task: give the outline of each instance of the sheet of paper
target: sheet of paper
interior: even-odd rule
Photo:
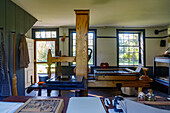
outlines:
[[[139,64],[136,69],[135,71],[138,72],[140,72],[141,68],[142,68],[142,64]]]
[[[100,99],[101,98],[95,97],[71,97],[69,101],[68,107],[67,109],[67,113],[106,113],[106,112]]]
[[[143,104],[136,102],[126,99],[125,100],[127,108],[127,113],[170,113],[170,111],[168,110],[164,110],[156,108]]]
[[[0,113],[11,113],[15,112],[18,108],[24,104],[24,103],[8,102],[0,102]]]

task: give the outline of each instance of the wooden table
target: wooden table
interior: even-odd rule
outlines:
[[[50,96],[51,92],[51,90],[59,90],[59,96],[61,96],[60,90],[83,90],[87,89],[87,85],[86,81],[87,82],[84,78],[83,76],[76,76],[78,77],[68,79],[64,79],[54,78],[47,80],[46,83],[40,85],[36,84],[34,84],[28,87],[27,92],[28,93],[29,93],[33,90],[38,89],[38,96],[41,96],[41,90],[43,89],[47,89],[47,96]]]
[[[49,97],[35,96],[37,97],[31,96],[12,96],[8,97],[2,100],[4,102],[21,102],[25,103],[28,99],[32,98],[37,99],[42,99],[55,98],[59,98],[64,99],[64,104],[63,113],[67,113],[66,112],[68,106],[69,100],[71,97]],[[109,112],[107,111],[108,109],[106,106],[105,109],[107,113]],[[104,98],[101,98],[102,103],[105,104],[103,102]],[[113,97],[109,99],[115,99]],[[113,107],[114,106],[110,107],[113,108]]]
[[[50,97],[45,97],[35,96],[37,97],[31,96],[11,96],[9,97],[8,97],[2,100],[4,102],[25,102],[29,99],[31,98],[40,99],[45,99],[52,98]],[[169,101],[165,98],[157,96],[156,95],[157,101],[150,101],[152,102],[148,101],[139,101],[139,103],[149,105],[155,105],[157,106],[153,106],[156,107],[162,105],[166,105],[167,107],[167,104],[170,108],[170,101]],[[67,113],[66,112],[68,105],[70,97],[52,97],[53,98],[59,98],[64,99],[64,104],[63,113]],[[111,100],[115,99],[113,98],[115,97],[109,97],[110,103],[111,101],[111,103],[110,107],[107,107],[104,105],[106,112],[108,113],[108,109],[113,109],[112,101]],[[125,97],[125,98],[133,101],[137,101],[137,98],[135,97]],[[105,98],[101,98],[102,103],[104,99]]]

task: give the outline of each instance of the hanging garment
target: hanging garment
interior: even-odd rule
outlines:
[[[10,83],[10,79],[8,71],[9,71],[8,68],[8,63],[5,52],[4,43],[3,31],[1,29],[1,33],[0,38],[1,38],[0,53],[0,96],[11,96],[12,94],[11,86]]]
[[[25,36],[23,35],[20,41],[20,48],[19,46],[20,54],[20,67],[23,68],[27,68],[29,63],[30,63],[29,58],[29,56],[27,44]]]

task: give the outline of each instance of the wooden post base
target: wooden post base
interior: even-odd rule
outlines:
[[[80,90],[79,95],[81,97],[88,97],[88,89],[84,90]]]

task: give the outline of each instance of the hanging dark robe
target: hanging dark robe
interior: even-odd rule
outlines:
[[[3,31],[1,31],[1,35],[0,36],[1,40],[0,49],[0,96],[11,96],[12,94],[10,82],[10,79],[8,71],[9,71],[8,68],[8,63],[7,58],[5,53],[4,42]]]

